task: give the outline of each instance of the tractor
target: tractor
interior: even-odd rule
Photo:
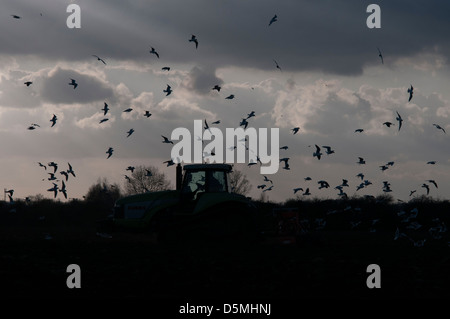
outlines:
[[[111,230],[139,230],[156,234],[159,241],[167,241],[172,240],[181,241],[194,239],[201,240],[230,240],[257,239],[256,207],[249,198],[232,192],[230,188],[229,174],[232,170],[232,166],[227,164],[190,164],[183,167],[179,163],[176,167],[176,190],[171,190],[143,193],[122,198],[116,201],[113,214],[107,222],[100,223],[102,226],[109,225]]]

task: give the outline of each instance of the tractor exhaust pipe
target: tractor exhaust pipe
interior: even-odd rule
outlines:
[[[177,191],[181,190],[182,186],[182,167],[180,163],[178,163],[176,167],[176,189]]]

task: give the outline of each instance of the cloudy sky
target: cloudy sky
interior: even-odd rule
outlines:
[[[288,150],[280,150],[280,157],[289,157],[290,170],[279,169],[278,173],[267,177],[273,180],[273,190],[264,193],[270,200],[281,201],[294,197],[293,187],[309,188],[312,197],[338,198],[336,187],[346,178],[350,187],[343,188],[348,195],[383,195],[383,181],[389,181],[395,199],[407,200],[426,193],[423,183],[430,184],[430,196],[447,200],[450,194],[450,70],[449,66],[450,46],[448,39],[450,5],[444,1],[310,1],[288,0],[229,1],[67,0],[2,0],[0,4],[0,174],[2,187],[15,190],[14,198],[22,198],[39,194],[52,199],[50,175],[38,163],[56,162],[60,165],[56,177],[71,164],[77,176],[66,182],[69,198],[81,198],[98,178],[105,177],[112,183],[124,184],[127,166],[155,165],[174,182],[175,169],[162,163],[170,158],[171,145],[161,143],[161,135],[169,136],[176,127],[185,127],[193,131],[194,120],[221,121],[217,128],[237,128],[242,118],[254,110],[256,116],[249,119],[249,126],[256,128],[280,128],[280,146],[288,145]],[[257,167],[238,163],[235,168],[244,172],[253,185],[251,196],[258,199],[262,192],[256,186],[265,183]],[[367,6],[375,2],[381,7],[381,29],[371,29],[366,26]],[[72,2],[81,7],[81,28],[69,29],[65,23],[70,14],[65,11]],[[314,159],[315,144],[331,146],[336,153]],[[373,184],[358,190],[360,172]],[[109,104],[108,122],[101,123],[104,102]],[[318,180],[326,180],[331,188],[319,189]],[[399,132],[396,111],[405,120]],[[168,83],[174,90],[169,97],[163,91]],[[391,161],[395,163],[383,172],[379,167]],[[189,39],[195,34],[199,42],[198,49]],[[68,84],[73,77],[79,85],[75,90]],[[410,84],[414,87],[413,99],[408,102]],[[109,146],[114,148],[113,157],[106,159]],[[58,117],[56,125],[51,127],[53,113]],[[26,129],[33,123],[41,125],[34,130]],[[216,83],[222,87],[220,92],[211,89]],[[159,58],[149,52],[152,46],[159,54]],[[300,126],[300,131],[294,136],[290,130]],[[357,164],[359,157],[364,157],[366,165]],[[276,13],[278,20],[269,26],[269,22]],[[136,131],[129,138],[126,132],[132,128]],[[105,60],[106,65],[92,56],[97,55]],[[143,115],[146,110],[153,114],[148,119]],[[390,128],[382,124],[388,121],[394,123]],[[438,189],[427,181],[435,179]],[[440,130],[432,124],[439,124],[447,133]],[[383,65],[377,47],[383,52]],[[129,114],[122,111],[128,108],[134,109]],[[224,99],[231,94],[235,96],[233,100]],[[23,83],[27,81],[34,82],[28,87]]]

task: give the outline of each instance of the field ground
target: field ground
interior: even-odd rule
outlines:
[[[130,299],[141,298],[149,300],[172,299],[184,300],[191,299],[241,300],[245,302],[279,299],[286,300],[325,299],[408,299],[425,298],[450,299],[450,252],[448,230],[441,239],[428,240],[422,247],[415,247],[407,238],[394,239],[395,227],[370,232],[366,229],[308,229],[307,233],[299,237],[296,244],[281,244],[276,237],[269,236],[258,242],[243,244],[222,244],[205,242],[199,246],[187,243],[173,244],[159,244],[150,235],[118,233],[109,238],[98,236],[94,227],[95,214],[68,212],[64,215],[49,212],[44,219],[34,212],[12,212],[2,211],[0,230],[0,286],[1,294],[10,298],[53,299]],[[81,289],[69,289],[66,285],[67,274],[66,269],[69,264],[78,264],[81,269]],[[365,283],[369,275],[366,269],[369,264],[378,264],[381,269],[381,289],[369,289]],[[414,233],[419,237],[428,235],[425,230]]]

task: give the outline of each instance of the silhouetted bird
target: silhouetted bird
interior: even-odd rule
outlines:
[[[100,61],[104,64],[106,65],[106,62],[101,58],[96,55],[91,55],[95,57],[96,57],[98,61]]]
[[[397,120],[399,124],[398,130],[400,130],[402,125],[403,120],[399,113],[398,114],[398,110],[396,113],[397,113],[396,121]]]
[[[313,157],[317,157],[319,161],[322,155],[320,147],[316,144],[315,147],[316,147],[316,151],[313,153]]]
[[[408,102],[411,101],[411,100],[413,96],[413,89],[414,89],[412,85],[411,84],[410,88],[408,88],[407,92],[409,93],[409,97]]]
[[[54,113],[53,116],[51,120],[49,121],[52,122],[51,128],[52,127],[56,124],[57,118],[57,117]]]
[[[189,42],[194,42],[197,50],[198,46],[198,41],[195,35],[193,35],[192,35],[190,40],[189,38]]]
[[[128,136],[127,134],[127,138],[132,134],[133,134],[135,130],[133,128],[128,131],[127,132]]]
[[[28,87],[34,82],[31,81],[28,81],[26,82],[23,83]]]
[[[220,92],[221,88],[219,85],[215,85],[212,89],[213,90],[218,90],[216,91]]]
[[[381,60],[382,64],[384,64],[383,57],[381,52],[379,48],[377,48],[378,50],[379,56]]]
[[[131,108],[128,108],[123,111],[124,112],[129,113],[130,112],[134,109]]]
[[[358,157],[359,161],[356,163],[361,164],[366,164],[365,160],[361,157]]]
[[[170,67],[165,66],[167,67],[162,67],[162,70],[166,71],[170,71]]]
[[[364,130],[365,129],[356,129],[355,132],[362,133]]]
[[[72,79],[71,78],[71,82],[67,84],[74,86],[72,87],[75,89],[76,89],[78,85],[76,82],[76,80]]]
[[[173,144],[173,141],[169,140],[167,137],[160,135],[162,136],[164,140],[163,139],[162,143],[169,143]]]
[[[159,55],[157,51],[152,47],[151,46],[151,51],[149,51],[150,53],[156,55],[158,59],[159,57]]]
[[[224,99],[231,99],[229,100],[234,99],[235,96],[232,94],[228,96]]]
[[[112,147],[108,147],[110,148],[105,152],[108,154],[107,160],[108,159],[112,156],[113,152],[113,148]]]
[[[109,109],[108,105],[105,101],[104,103],[104,107],[100,110],[103,110],[104,111],[104,115],[106,115],[108,113]]]
[[[17,15],[10,15],[14,18],[17,19],[21,19],[21,17]]]
[[[297,132],[298,134],[298,132],[300,128],[301,127],[297,127],[290,129],[293,131],[293,135],[295,135]]]
[[[109,120],[108,118],[103,118],[105,119],[100,120],[99,124],[103,123]]]
[[[152,115],[149,111],[145,111],[144,117],[145,116],[148,118]]]
[[[281,68],[278,63],[275,59],[272,60],[275,62],[276,68],[277,68],[281,71],[282,71]]]
[[[390,127],[391,125],[395,125],[391,122],[384,122],[383,125],[387,125],[385,126]]]
[[[76,177],[75,173],[70,163],[68,163],[69,169],[68,168],[67,173],[71,174],[73,177]]]
[[[164,90],[163,91],[165,94],[166,92],[166,96],[170,95],[172,92],[171,86],[167,84],[167,88]]]
[[[433,126],[437,127],[436,128],[441,130],[445,133],[446,133],[445,129],[441,127],[441,126],[437,124],[433,124]]]
[[[277,15],[275,14],[270,21],[268,25],[269,26],[273,24],[274,22],[279,21],[277,19]]]

